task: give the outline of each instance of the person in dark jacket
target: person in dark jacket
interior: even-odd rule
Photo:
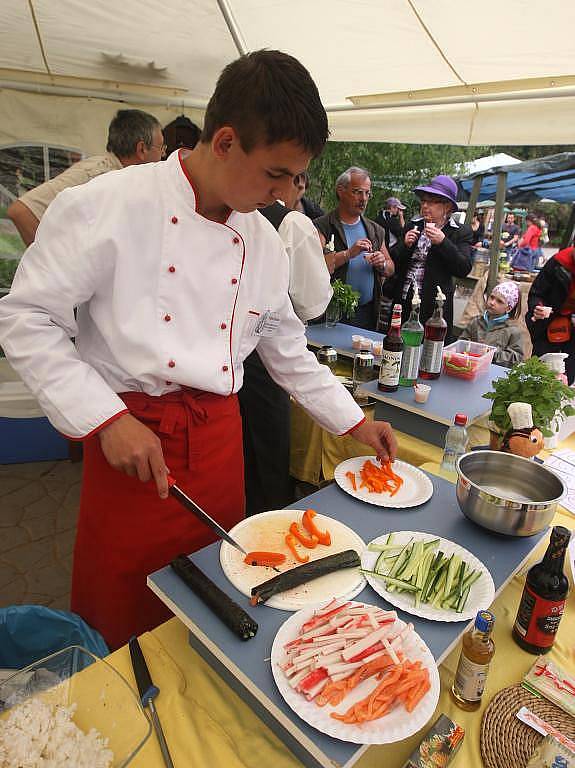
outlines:
[[[337,208],[313,221],[319,231],[327,265],[333,280],[339,279],[360,293],[359,304],[353,318],[341,320],[354,326],[372,330],[378,328],[380,305],[383,283],[394,273],[394,265],[385,245],[385,232],[381,226],[363,215],[371,194],[371,181],[368,171],[352,166],[336,179]]]
[[[448,340],[452,337],[453,317],[453,277],[465,277],[473,267],[471,250],[473,235],[469,227],[458,224],[451,215],[457,208],[457,184],[450,176],[440,175],[433,178],[429,184],[413,189],[421,202],[421,215],[413,219],[407,224],[404,236],[390,252],[395,263],[394,301],[403,305],[403,321],[410,315],[413,284],[417,285],[421,300],[420,318],[423,324],[433,313],[438,285],[447,298],[444,307],[444,316],[448,326]]]
[[[528,294],[528,309],[525,319],[533,345],[533,354],[538,356],[551,352],[564,352],[570,356],[565,360],[568,383],[572,384],[575,379],[575,329],[572,324],[575,317],[575,247],[570,247],[560,251],[548,260],[535,279]]]
[[[380,209],[377,214],[375,221],[383,227],[385,231],[385,244],[388,250],[395,245],[398,240],[402,237],[405,224],[403,212],[406,208],[397,197],[391,197],[386,200],[385,208]]]
[[[306,195],[310,182],[308,172],[302,172],[296,179],[297,194],[293,209],[302,213],[312,220],[323,216],[325,212],[319,205],[308,197]]]

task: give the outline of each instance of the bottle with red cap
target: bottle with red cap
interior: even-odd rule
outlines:
[[[467,415],[458,412],[455,416],[454,423],[447,431],[443,456],[441,466],[444,470],[448,471],[455,472],[458,458],[464,454],[467,450],[468,437],[466,428],[467,422]]]

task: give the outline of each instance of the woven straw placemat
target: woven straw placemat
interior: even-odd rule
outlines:
[[[481,726],[480,746],[482,758],[485,768],[525,768],[532,753],[543,737],[530,727],[521,722],[515,715],[523,705],[571,739],[575,740],[575,719],[546,699],[538,698],[518,684],[502,690],[494,696],[484,713]]]

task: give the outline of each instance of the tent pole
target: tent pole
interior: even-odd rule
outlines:
[[[502,223],[505,202],[506,192],[507,173],[503,172],[497,174],[497,181],[496,202],[492,234],[492,240],[490,250],[490,262],[487,286],[487,292],[490,293],[492,289],[497,283],[499,267],[499,258]]]
[[[227,0],[217,0],[217,3],[223,16],[234,43],[239,54],[243,55],[249,52],[248,48],[232,10]]]
[[[575,233],[575,202],[572,206],[571,212],[564,231],[560,247],[562,249],[569,247],[573,241],[573,237]]]
[[[475,212],[480,191],[482,182],[482,176],[478,176],[473,180],[473,185],[468,204],[465,217],[465,224],[470,227],[473,216]]]

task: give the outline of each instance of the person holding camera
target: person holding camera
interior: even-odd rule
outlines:
[[[440,175],[433,178],[429,184],[417,187],[413,190],[421,201],[420,215],[408,223],[404,236],[391,251],[396,270],[394,302],[403,304],[403,320],[409,317],[414,284],[418,289],[421,299],[420,319],[423,324],[433,314],[437,285],[447,297],[444,308],[444,316],[448,326],[448,337],[452,335],[453,319],[453,277],[465,277],[472,269],[472,253],[473,233],[469,227],[457,223],[452,215],[457,209],[457,184],[450,176]]]
[[[406,208],[397,197],[391,197],[386,200],[385,209],[380,209],[377,214],[375,221],[382,226],[385,232],[385,244],[388,250],[395,245],[402,236],[405,227],[404,212]]]

